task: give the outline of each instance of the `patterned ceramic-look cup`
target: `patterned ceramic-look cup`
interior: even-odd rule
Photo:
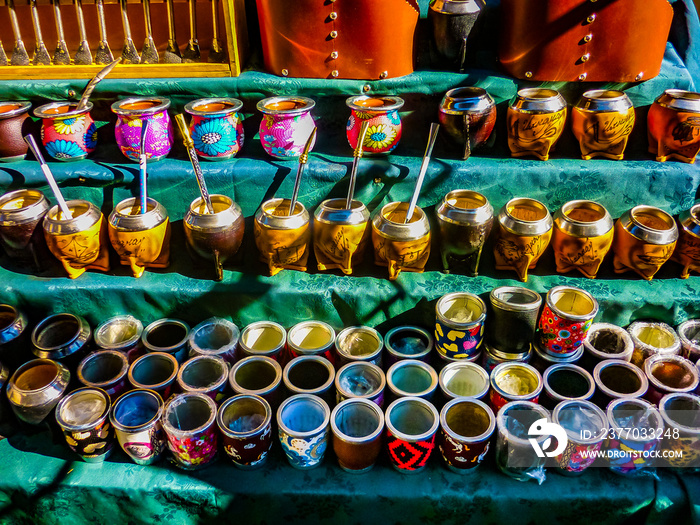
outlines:
[[[163,400],[157,392],[149,390],[137,389],[124,394],[114,403],[110,416],[110,420],[115,430],[118,442],[123,450],[137,465],[150,465],[159,460],[166,446],[166,440],[161,421],[164,407]]]
[[[492,410],[483,402],[477,399],[460,398],[449,401],[442,409],[440,415],[441,430],[438,440],[438,446],[445,463],[450,470],[459,474],[473,473],[486,456],[489,450],[490,439],[495,429],[496,419]]]
[[[279,438],[283,449],[291,466],[298,469],[309,469],[317,467],[321,464],[327,447],[329,436],[330,409],[324,400],[311,394],[299,394],[289,398],[282,403],[277,412],[277,421],[279,429]]]
[[[108,394],[100,389],[89,387],[76,390],[60,400],[56,408],[56,419],[70,448],[80,456],[86,462],[100,462],[110,456],[114,446],[114,433],[108,419],[111,406]]]
[[[538,325],[540,345],[544,351],[556,356],[567,356],[575,354],[581,348],[593,321],[599,310],[598,304],[594,297],[586,291],[579,288],[566,286],[558,286],[549,290]]]
[[[97,143],[97,128],[90,114],[94,104],[88,102],[85,109],[77,111],[78,102],[54,102],[39,107],[34,110],[34,115],[42,120],[41,135],[43,144],[47,152],[52,158],[62,161],[70,161],[83,159],[95,150]]]
[[[279,96],[264,99],[257,103],[257,109],[264,114],[258,131],[264,151],[276,159],[286,159],[299,157],[302,153],[309,137],[315,126],[311,111],[316,104],[313,100],[305,97],[295,96],[283,97]],[[310,148],[312,149],[315,142],[315,138]]]
[[[471,358],[480,352],[484,334],[486,314],[486,305],[479,297],[470,293],[456,292],[442,296],[435,305],[436,315],[435,336],[436,348],[440,354],[449,358]]]
[[[561,474],[577,475],[581,473],[595,461],[595,452],[601,449],[608,434],[608,424],[605,413],[601,409],[591,402],[586,400],[570,400],[561,402],[553,409],[552,422],[559,425],[565,430],[567,437],[567,445],[563,452],[555,457],[559,467],[556,471]]]
[[[198,156],[204,159],[216,161],[229,159],[235,156],[243,146],[244,132],[241,116],[239,112],[244,104],[240,100],[233,98],[204,98],[189,102],[183,109],[193,117],[189,127],[195,150]]]
[[[394,150],[399,143],[402,133],[402,125],[398,111],[405,104],[402,98],[391,96],[378,96],[361,95],[348,98],[345,104],[352,110],[346,126],[346,133],[350,147],[355,150],[362,125],[368,120],[368,128],[363,144],[363,150],[365,154],[387,154]]]
[[[664,436],[664,422],[656,407],[647,401],[642,399],[621,398],[612,401],[607,407],[606,413],[608,422],[609,430],[605,447],[610,451],[610,467],[612,471],[621,474],[637,474],[641,469],[653,466],[655,459],[650,454],[660,447]]]
[[[188,392],[175,396],[166,404],[163,419],[163,425],[168,441],[169,448],[172,453],[176,465],[186,470],[194,470],[205,467],[214,461],[216,457],[219,437],[215,422],[217,414],[217,406],[213,399],[205,394]]]
[[[242,469],[254,469],[263,466],[265,462],[272,443],[271,434],[271,427],[272,409],[267,401],[257,395],[236,395],[225,401],[219,409],[217,416],[217,424],[222,434],[224,450],[235,466]]]
[[[659,411],[667,429],[661,446],[668,451],[673,451],[673,457],[669,453],[666,461],[669,466],[678,468],[689,467],[700,467],[700,396],[687,393],[673,393],[664,395],[659,402]]]
[[[335,407],[331,415],[331,426],[333,433],[333,448],[340,466],[344,471],[352,473],[364,473],[372,468],[381,450],[382,440],[382,434],[384,427],[384,415],[380,407],[369,400],[358,398],[352,398],[345,400]]]
[[[423,470],[435,447],[436,433],[440,423],[440,416],[433,404],[421,398],[415,397],[402,397],[390,404],[385,413],[386,433],[386,442],[390,460],[393,467],[402,473],[416,473]]]
[[[172,147],[173,141],[173,126],[167,111],[170,105],[170,100],[162,97],[134,97],[114,102],[111,107],[112,111],[118,115],[115,131],[116,141],[122,153],[132,161],[138,161],[140,152],[141,130],[144,121],[148,119],[149,125],[145,139],[145,152],[150,162],[160,160],[168,155]]]

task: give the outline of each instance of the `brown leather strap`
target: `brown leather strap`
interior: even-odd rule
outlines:
[[[502,28],[500,40],[500,61],[504,68],[516,78],[543,81],[590,81],[629,82],[646,80],[659,74],[674,11],[667,0],[645,0],[641,3],[636,0],[501,0]]]
[[[294,77],[381,79],[407,75],[413,71],[413,44],[415,27],[419,16],[419,9],[416,0],[257,0],[258,14],[266,69],[273,74]]]

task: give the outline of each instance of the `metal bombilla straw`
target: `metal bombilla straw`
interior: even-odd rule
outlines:
[[[369,126],[369,119],[363,121],[360,132],[358,137],[358,141],[353,154],[354,157],[350,177],[348,195],[346,201],[345,209],[350,210],[352,207],[352,203],[354,195],[356,183],[357,170],[359,162],[363,155],[363,149],[365,137]]]
[[[422,185],[426,174],[432,152],[440,126],[439,123],[431,123],[428,142],[414,190],[406,215],[404,224],[408,224],[410,221],[414,212]]]
[[[206,211],[211,214],[214,214],[214,210],[206,185],[202,170],[199,163],[192,138],[191,138],[189,130],[182,114],[177,114],[175,117],[177,123],[183,137],[183,143],[187,150],[193,167],[203,201],[205,203]]]
[[[37,143],[35,139],[32,135],[27,135],[23,138],[35,157],[39,162],[42,170],[57,201],[63,216],[68,219],[72,219],[73,216],[55,180],[49,167],[45,161]]]
[[[100,70],[90,81],[86,87],[82,95],[76,108],[76,111],[83,111],[87,106],[88,101],[97,84],[103,80],[122,59],[119,57]]]
[[[147,156],[145,150],[145,141],[151,120],[142,120],[141,134],[140,141],[139,168],[140,176],[140,213],[143,214],[147,213],[148,209],[147,184]]]
[[[299,163],[295,181],[295,185],[290,203],[288,215],[292,215],[296,205],[301,178],[306,164],[308,161],[308,155],[314,140],[318,129],[314,127],[308,138],[303,151],[299,158]]]

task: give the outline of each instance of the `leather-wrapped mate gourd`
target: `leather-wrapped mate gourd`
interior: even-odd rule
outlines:
[[[540,81],[636,82],[651,79],[659,74],[673,16],[673,9],[667,0],[646,0],[642,3],[634,0],[501,0],[502,13],[499,58],[504,69],[516,78]]]
[[[414,34],[419,15],[419,6],[417,0],[356,0],[341,2],[322,0],[257,0],[257,5],[265,67],[271,73],[282,76],[316,78],[381,79],[403,76],[413,72],[414,52]]]

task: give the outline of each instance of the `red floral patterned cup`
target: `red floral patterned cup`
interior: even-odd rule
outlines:
[[[363,143],[363,151],[367,154],[387,154],[394,150],[399,143],[402,133],[402,125],[398,110],[404,106],[404,100],[398,97],[390,96],[376,96],[360,95],[348,98],[345,103],[352,110],[346,126],[346,132],[349,144],[353,150],[356,148],[362,124],[368,120],[368,128]]]
[[[574,354],[581,348],[594,319],[599,309],[598,303],[591,294],[579,288],[566,286],[558,286],[549,290],[546,297],[546,302],[539,320],[538,328],[541,346],[545,352],[555,356],[568,356]]]
[[[34,111],[35,116],[42,119],[41,134],[42,142],[49,156],[59,161],[70,161],[83,159],[95,150],[97,143],[97,131],[96,126],[90,114],[93,104],[89,101],[85,109],[77,112],[77,102],[55,102],[41,106]]]
[[[223,436],[224,450],[235,466],[242,469],[254,469],[262,466],[265,462],[272,443],[271,434],[271,423],[272,411],[268,401],[256,395],[236,395],[225,401],[219,409],[217,416],[217,424]]]
[[[488,453],[490,440],[495,428],[496,420],[494,413],[484,402],[471,398],[458,398],[450,401],[444,406],[440,414],[441,431],[438,440],[439,449],[447,467],[454,472],[461,474],[474,472],[475,468],[481,463]]]
[[[217,406],[213,399],[205,394],[188,392],[173,397],[166,405],[163,417],[163,425],[168,441],[168,445],[177,466],[187,470],[194,470],[205,467],[214,461],[217,455],[218,435],[215,423],[217,412]]]
[[[424,469],[430,456],[435,448],[435,438],[440,419],[437,410],[430,402],[418,397],[402,397],[393,402],[386,410],[385,416],[387,444],[391,465],[401,473],[417,473]]]

